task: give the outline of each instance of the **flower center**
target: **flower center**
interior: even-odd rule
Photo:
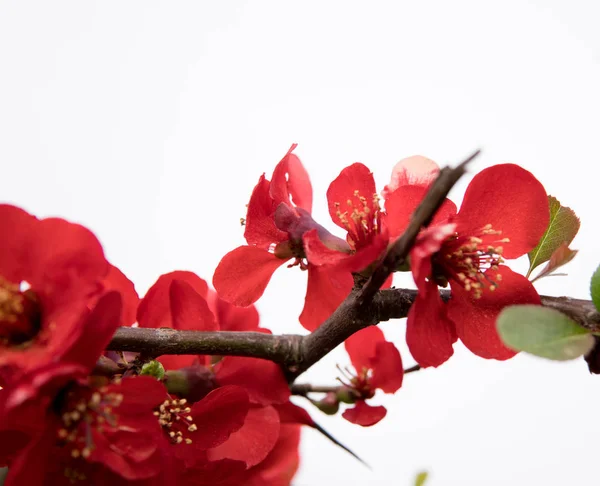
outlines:
[[[123,394],[108,392],[106,387],[102,387],[93,391],[83,389],[83,396],[68,399],[66,409],[61,415],[62,427],[58,429],[57,434],[58,438],[69,446],[72,458],[88,458],[94,448],[92,430],[102,434],[105,428],[115,429],[118,424],[118,418],[113,409],[119,407],[123,399]]]
[[[347,211],[342,211],[342,204],[335,201],[336,215],[348,232],[348,243],[356,250],[361,248],[367,245],[374,234],[378,234],[381,227],[381,211],[379,202],[380,198],[376,193],[371,196],[371,205],[366,197],[361,195],[359,190],[355,190],[353,194],[355,199],[349,199],[345,202],[348,207]]]
[[[509,238],[498,238],[503,233],[492,228],[491,224],[487,224],[474,235],[467,236],[456,234],[448,238],[443,244],[442,248],[433,261],[433,273],[435,281],[442,286],[446,286],[449,279],[460,283],[467,291],[472,292],[475,298],[480,298],[484,289],[495,291],[502,276],[497,274],[494,280],[485,272],[490,269],[497,270],[499,265],[504,261],[502,257],[503,248],[500,244],[509,242]]]
[[[13,344],[20,344],[32,338],[39,331],[41,324],[41,311],[38,300],[32,290],[21,291],[20,286],[9,281],[0,276],[0,344],[8,345]]]
[[[350,390],[351,390],[355,398],[366,399],[371,398],[376,394],[370,383],[372,378],[372,370],[364,367],[355,374],[347,368],[342,369],[338,365],[338,369],[342,374],[343,378],[338,378],[339,382]]]
[[[190,415],[191,409],[187,404],[187,399],[166,399],[160,406],[153,414],[158,418],[159,423],[163,428],[173,444],[192,444],[192,439],[187,436],[197,430],[197,426],[193,422],[193,417]]]

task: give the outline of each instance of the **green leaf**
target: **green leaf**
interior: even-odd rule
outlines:
[[[564,314],[553,309],[534,305],[518,305],[505,308],[500,314],[497,320],[497,329],[502,340],[508,347],[542,357],[561,361],[573,359],[588,353],[594,345],[594,338],[591,333]]]
[[[590,288],[591,296],[593,302],[597,310],[600,312],[600,265],[594,273],[591,280],[591,284]]]
[[[549,261],[536,277],[531,280],[532,283],[541,278],[551,275],[557,269],[571,261],[575,257],[579,250],[572,250],[569,248],[567,243],[563,243],[553,252]]]
[[[428,473],[425,471],[423,472],[421,472],[416,476],[414,486],[423,486],[425,483],[428,477]]]
[[[545,232],[537,246],[528,254],[530,266],[526,276],[528,277],[535,268],[544,262],[549,261],[552,255],[562,243],[569,245],[579,230],[580,222],[574,211],[567,207],[561,205],[559,201],[552,196],[548,196],[550,213],[550,219],[549,224]]]

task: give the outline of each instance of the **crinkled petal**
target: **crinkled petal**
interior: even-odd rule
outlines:
[[[270,183],[263,174],[254,189],[248,205],[245,226],[244,236],[248,244],[267,250],[271,244],[287,240],[287,234],[276,227],[274,219],[274,215],[277,205],[270,195]]]
[[[496,329],[496,320],[498,315],[504,307],[521,304],[534,304],[541,305],[540,297],[528,279],[505,266],[500,266],[498,271],[487,270],[485,278],[498,283],[496,289],[492,292],[487,288],[483,290],[480,298],[476,299],[458,283],[451,281],[452,297],[447,306],[448,317],[454,322],[459,337],[468,349],[480,357],[501,360],[505,360],[514,356],[516,352],[508,348],[501,342]],[[501,280],[497,279],[501,274]]]
[[[421,231],[416,240],[410,254],[411,270],[416,284],[419,289],[424,289],[427,285],[426,279],[431,275],[432,269],[431,257],[440,250],[444,242],[447,238],[455,233],[456,224],[450,223],[434,226],[431,226]]]
[[[383,195],[386,199],[388,194],[399,187],[409,185],[427,187],[436,179],[440,171],[439,165],[432,160],[422,156],[416,155],[400,160],[394,167],[392,171],[390,183],[384,188]]]
[[[419,294],[410,309],[407,320],[406,341],[413,358],[423,367],[438,366],[448,360],[453,354],[453,345],[458,338],[453,324],[446,315],[446,305],[442,301],[436,284],[428,281],[426,286],[419,290]]]
[[[298,158],[292,151],[296,148],[297,144],[293,144],[286,155],[278,164],[273,172],[270,190],[270,194],[277,204],[282,202],[288,204],[292,201],[295,206],[302,208],[310,213],[312,209],[312,187],[308,173]]]
[[[260,405],[282,404],[288,401],[290,396],[289,387],[279,365],[270,361],[254,358],[227,356],[216,367],[216,376],[220,385],[237,385],[243,387],[248,394],[251,402]]]
[[[395,393],[402,385],[404,372],[401,357],[399,351],[391,341],[377,342],[375,355],[370,361],[370,367],[373,371],[371,382],[372,387],[380,389],[386,393]]]
[[[209,308],[207,301],[189,284],[182,280],[172,280],[170,287],[170,303],[172,318],[172,324],[174,329],[187,330],[215,331],[219,330],[215,317]]]
[[[348,271],[339,271],[325,267],[320,267],[309,264],[308,269],[308,281],[304,307],[299,319],[300,322],[307,330],[312,331],[318,327],[336,310],[339,305],[349,294],[353,286],[353,277]]]
[[[273,254],[259,248],[247,246],[241,246],[226,254],[221,260],[213,277],[213,284],[220,298],[237,306],[249,306],[258,300],[262,295],[275,270],[288,261],[278,258]]]
[[[279,414],[272,406],[265,407],[253,408],[249,410],[242,427],[231,435],[227,441],[220,445],[208,451],[208,456],[211,460],[228,459],[240,460],[245,462],[249,468],[264,460],[274,447],[278,438],[280,429]]]
[[[348,225],[343,222],[351,219],[352,212],[354,208],[368,208],[368,214],[374,214],[374,198],[376,195],[376,187],[372,172],[363,163],[355,163],[342,170],[338,176],[330,185],[327,191],[327,197],[330,216],[335,224],[344,229],[348,230]]]
[[[502,243],[504,250],[503,256],[510,259],[523,255],[535,247],[544,233],[549,223],[549,206],[546,191],[540,182],[529,172],[515,164],[501,164],[484,169],[475,176],[467,188],[457,219],[459,234],[475,234],[486,225],[491,224],[493,229],[502,232],[498,239],[509,238],[509,242]]]
[[[208,286],[206,282],[195,274],[187,271],[176,271],[162,275],[148,291],[139,306],[137,316],[138,323],[140,327],[156,328],[163,327],[173,327],[171,312],[170,295],[169,296],[171,283],[175,280],[183,281],[189,284],[201,297],[206,298],[208,291]]]
[[[399,237],[407,228],[412,215],[427,193],[427,187],[406,185],[408,186],[401,186],[388,194],[385,201],[386,221],[391,238]],[[433,226],[447,222],[456,215],[456,207],[454,203],[447,198],[437,211],[430,225]]]
[[[382,406],[370,406],[363,400],[358,400],[353,408],[346,409],[342,414],[343,418],[352,423],[366,427],[374,425],[383,419],[387,415],[387,410]]]

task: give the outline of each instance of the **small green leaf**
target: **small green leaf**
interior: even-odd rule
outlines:
[[[591,296],[593,302],[597,310],[600,311],[600,265],[594,273],[591,280],[591,284],[590,288]]]
[[[428,477],[428,473],[425,471],[423,472],[421,472],[416,476],[414,486],[423,486],[425,483]]]
[[[497,327],[501,338],[508,347],[542,357],[560,361],[573,359],[588,353],[594,345],[594,337],[588,331],[564,314],[556,310],[534,305],[516,305],[504,309],[500,314],[497,320]]]
[[[557,269],[571,261],[575,257],[579,250],[571,250],[566,242],[560,245],[553,253],[549,261],[536,277],[531,280],[532,283],[537,280],[544,277],[549,276]]]
[[[535,268],[544,262],[549,261],[553,253],[561,244],[565,243],[569,245],[579,230],[580,222],[574,211],[567,207],[561,205],[559,201],[552,196],[548,196],[550,213],[550,219],[549,224],[545,232],[537,246],[528,254],[530,265],[527,275],[527,278]]]

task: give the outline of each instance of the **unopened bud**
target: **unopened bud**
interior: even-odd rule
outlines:
[[[320,410],[324,413],[328,415],[333,415],[337,413],[339,409],[339,402],[334,392],[329,392],[322,400],[318,401],[311,400],[312,403]]]
[[[214,373],[204,366],[197,364],[188,367],[182,368],[178,370],[170,370],[165,373],[165,384],[169,393],[175,394],[182,398],[186,398],[189,402],[193,403],[200,400],[218,386]]]
[[[341,387],[336,393],[337,400],[344,403],[349,404],[354,404],[357,398],[356,394],[351,388],[345,387]]]

